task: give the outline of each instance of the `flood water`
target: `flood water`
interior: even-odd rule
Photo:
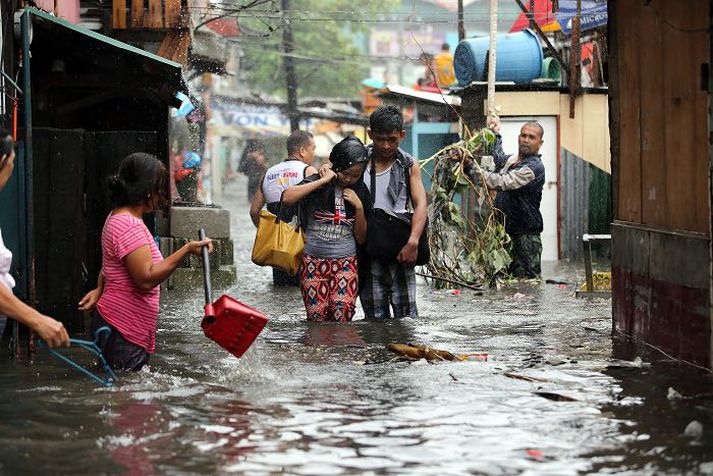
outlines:
[[[239,283],[225,292],[263,311],[272,319],[250,351],[239,361],[203,336],[199,325],[203,303],[199,281],[194,293],[163,295],[156,354],[148,369],[137,374],[121,374],[118,387],[103,389],[41,352],[33,362],[0,360],[0,474],[293,474],[316,475],[367,474],[449,475],[472,474],[713,474],[712,411],[713,382],[708,373],[672,361],[659,353],[629,345],[611,337],[611,301],[575,299],[572,286],[526,285],[482,293],[433,291],[422,282],[419,287],[420,318],[383,323],[363,321],[361,314],[347,325],[306,323],[298,290],[272,288],[270,271],[250,264],[249,257],[254,231],[248,219],[242,182],[221,202],[231,210]],[[458,353],[488,353],[487,361],[429,363],[399,361],[384,348],[391,342],[424,344]],[[546,264],[543,276],[572,283],[583,278],[580,265]],[[702,431],[685,437],[684,430],[693,419],[702,423]],[[668,400],[669,387],[692,399]]]

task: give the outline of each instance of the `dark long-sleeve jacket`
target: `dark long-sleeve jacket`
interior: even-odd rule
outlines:
[[[334,212],[335,208],[335,191],[336,183],[334,179],[332,182],[314,191],[302,200],[314,200],[330,212]],[[371,209],[371,198],[368,189],[362,180],[361,180],[349,187],[354,190],[362,203],[365,215],[368,216]],[[299,212],[299,219],[303,227],[308,223],[307,207],[301,206]],[[354,206],[349,203],[345,204],[346,217],[350,219],[354,218],[355,214]],[[307,177],[302,181],[298,185],[314,182],[320,178],[320,174],[314,174]]]
[[[497,191],[495,206],[505,214],[505,227],[508,234],[512,236],[527,234],[540,234],[543,230],[543,220],[540,210],[540,206],[545,179],[545,170],[540,154],[529,155],[521,159],[516,155],[509,156],[502,151],[502,137],[498,134],[493,153],[496,167],[495,172],[486,172],[484,178],[489,188]],[[468,172],[473,175],[474,169]]]

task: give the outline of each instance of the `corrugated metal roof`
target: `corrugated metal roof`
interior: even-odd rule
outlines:
[[[387,86],[379,91],[378,95],[383,97],[396,96],[413,99],[413,100],[435,104],[449,105],[455,107],[460,107],[461,103],[461,97],[444,94],[440,94],[431,92],[421,91],[409,87],[398,85],[385,85]]]
[[[26,11],[38,18],[61,26],[80,34],[93,39],[106,45],[122,51],[133,53],[162,64],[170,68],[174,68],[180,71],[182,66],[180,64],[166,59],[141,49],[79,26],[40,10],[33,8],[27,8]]]

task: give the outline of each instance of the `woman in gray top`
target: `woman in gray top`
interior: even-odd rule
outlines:
[[[368,190],[364,184],[362,178],[366,162],[366,147],[357,137],[349,136],[334,146],[330,154],[331,168],[322,167],[319,173],[306,178],[303,182],[286,190],[283,195],[283,203],[290,205],[301,202],[300,220],[305,231],[306,241],[299,273],[301,291],[309,320],[346,322],[351,320],[355,311],[358,292],[357,247],[365,242],[367,225],[365,207],[370,205]]]

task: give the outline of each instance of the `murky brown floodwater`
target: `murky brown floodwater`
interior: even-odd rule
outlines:
[[[42,353],[34,363],[0,361],[0,474],[303,474],[307,475],[368,474],[448,475],[453,474],[698,474],[713,470],[710,395],[688,400],[667,400],[669,385],[686,395],[713,393],[710,376],[611,340],[611,302],[574,299],[571,286],[561,290],[557,285],[524,286],[476,295],[465,290],[460,296],[419,286],[420,319],[383,323],[356,321],[347,325],[307,324],[297,289],[272,289],[270,272],[248,262],[253,230],[248,221],[243,189],[237,189],[223,201],[232,212],[239,283],[227,293],[263,310],[272,320],[248,354],[238,361],[205,338],[199,327],[202,294],[199,281],[191,296],[166,295],[159,324],[158,353],[148,370],[134,375],[122,374],[119,387],[104,390]],[[424,343],[459,353],[488,352],[488,361],[432,364],[395,361],[383,347],[390,342]],[[582,277],[578,265],[546,265],[545,277],[571,282]],[[643,357],[643,367],[607,369],[614,351],[626,358]],[[683,436],[684,427],[694,418],[704,425],[700,438]],[[548,392],[570,397],[577,401],[552,401],[534,392]],[[529,381],[507,377],[508,372],[541,380]]]

